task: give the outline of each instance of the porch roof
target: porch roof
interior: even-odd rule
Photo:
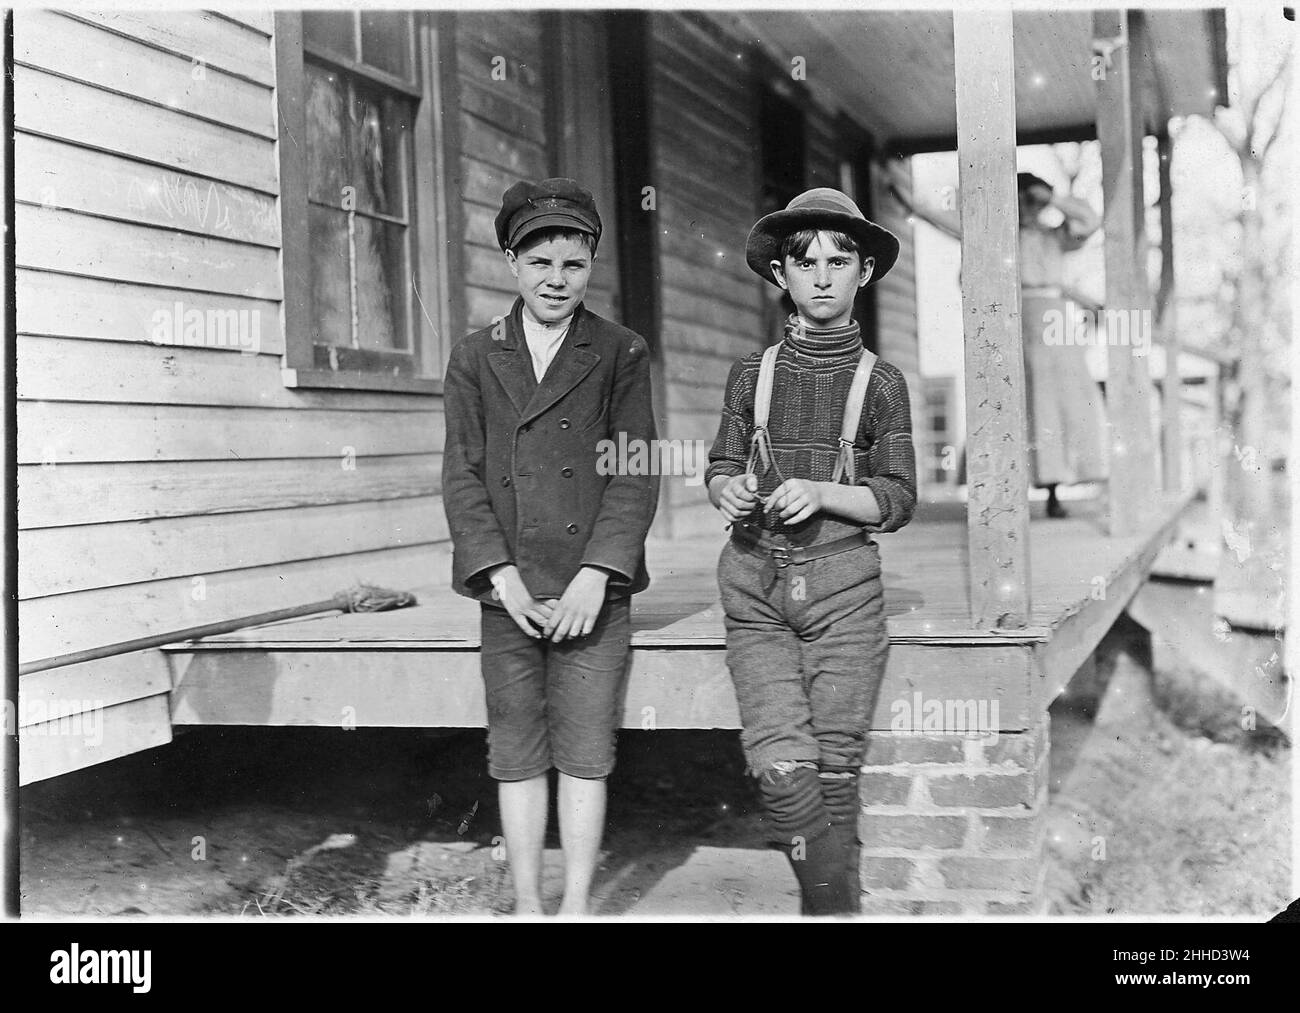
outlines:
[[[800,13],[773,10],[746,12],[740,19],[744,27],[788,59],[804,56],[809,86],[844,109],[877,137],[884,151],[902,153],[956,148],[956,129],[952,14],[948,11],[849,11],[819,10]],[[1092,11],[1020,10],[1013,13],[1018,144],[1094,139],[1096,135],[1096,85],[1091,76]],[[1169,115],[1211,115],[1215,106],[1227,104],[1225,27],[1223,10],[1147,9],[1141,13],[1148,33],[1143,46],[1144,100],[1147,132],[1158,132]],[[1166,99],[1163,114],[1156,73]]]

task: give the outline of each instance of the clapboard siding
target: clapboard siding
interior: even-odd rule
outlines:
[[[740,332],[730,327],[717,327],[675,319],[665,321],[665,338],[679,355],[687,357],[696,354],[722,359],[729,367],[732,362],[762,348],[758,336],[758,325],[746,332]],[[711,375],[717,368],[715,363],[708,366]]]
[[[547,142],[545,117],[542,107],[525,102],[501,88],[499,82],[485,82],[476,76],[462,75],[460,80],[461,92],[461,109],[475,120],[471,122],[484,122],[493,124],[503,133],[512,135],[538,146],[544,146]]]
[[[441,453],[444,439],[444,418],[441,411],[364,411],[294,408],[225,407],[24,401],[24,424],[18,428],[17,464],[67,465],[124,462],[242,461],[268,459],[367,458]],[[95,433],[94,441],[84,439],[87,432]]]
[[[745,312],[758,310],[760,304],[760,283],[756,276],[743,278],[724,272],[706,272],[692,262],[665,252],[660,258],[660,269],[663,285],[667,288],[677,288],[701,297],[715,299],[724,306]]]
[[[214,10],[210,12],[217,17],[225,19],[252,29],[258,33],[270,37],[273,33],[274,16],[270,10],[242,9],[237,10]]]
[[[364,552],[397,545],[416,546],[444,541],[448,536],[440,497],[418,497],[361,504],[345,503],[289,509],[252,511],[223,516],[219,523],[195,518],[160,518],[136,523],[84,525],[19,531],[18,552],[27,562],[19,573],[18,594],[21,599],[254,566]]]
[[[241,512],[440,495],[441,454],[371,458],[348,455],[337,459],[321,458],[166,462],[39,465],[18,466],[19,528],[79,526],[170,517],[201,516]]]
[[[171,689],[171,678],[167,658],[159,652],[153,651],[116,656],[43,671],[23,677],[20,681],[19,727],[26,727],[99,708],[111,707],[167,692]]]
[[[523,10],[504,13],[466,10],[458,14],[456,20],[457,42],[462,45],[478,47],[490,57],[500,55],[511,61],[537,72],[542,54],[541,19],[537,10]]]
[[[69,141],[104,151],[126,155],[139,161],[274,194],[279,192],[274,141],[173,110],[147,104],[133,98],[27,67],[15,68],[14,97],[16,128],[21,131]]]
[[[330,595],[360,579],[398,588],[445,580],[447,532],[440,493],[443,422],[440,397],[284,387],[280,357],[284,350],[272,22],[270,12],[82,12],[20,12],[15,27],[19,519],[21,651],[33,659]],[[105,758],[167,739],[165,684],[108,704]],[[538,114],[521,114],[498,131],[476,133],[477,151],[511,165],[501,138],[520,131],[533,146],[518,157],[536,160]],[[35,727],[25,738],[25,773],[93,762],[87,755],[56,756]],[[185,312],[244,326],[237,334],[186,333]],[[90,699],[102,670],[74,669],[59,684]],[[492,104],[481,102],[465,116],[481,118]]]
[[[463,113],[461,127],[464,154],[516,178],[544,178],[547,174],[547,154],[544,146],[511,134],[471,113]]]
[[[260,299],[279,299],[282,294],[277,250],[175,231],[30,205],[15,206],[16,262],[18,267],[207,292],[244,295]]]
[[[68,15],[129,39],[139,41],[208,68],[216,68],[266,86],[274,86],[274,73],[269,34],[214,14],[200,11],[165,11],[161,10],[96,12],[79,10]]]
[[[187,337],[184,327],[175,326],[179,302],[182,316],[188,310],[230,321],[229,312],[246,312],[248,342],[242,347],[234,340],[223,344],[211,339],[203,347],[229,351],[257,351],[277,355],[283,351],[280,302],[93,278],[55,272],[23,269],[17,272],[17,327],[24,335],[175,345],[198,344]],[[249,347],[254,336],[258,339],[257,349]],[[257,328],[253,334],[253,314],[257,314]]]
[[[17,202],[80,212],[106,218],[278,248],[280,244],[279,217],[275,199],[270,195],[189,174],[166,170],[116,155],[20,132],[15,139],[15,195]]]
[[[168,693],[162,693],[101,709],[94,714],[95,725],[79,723],[83,716],[25,726],[18,729],[19,751],[18,779],[20,784],[29,784],[168,743],[173,740]],[[22,680],[20,684],[20,699],[23,694]]]
[[[107,402],[170,405],[217,405],[280,408],[332,408],[358,411],[381,410],[431,410],[431,399],[417,395],[283,388],[279,356],[267,355],[231,355],[228,351],[189,347],[159,347],[137,343],[57,338],[34,338],[20,333],[17,342],[18,397],[27,400]]]
[[[81,82],[219,123],[273,140],[276,136],[271,87],[228,74],[215,67],[196,68],[193,60],[107,33],[102,28],[54,12],[28,11],[19,13],[21,29],[15,40],[15,64],[39,68]]]
[[[495,217],[499,209],[499,205],[490,205],[466,200],[463,206],[465,221],[465,234],[466,242],[486,249],[499,252],[495,231]]]

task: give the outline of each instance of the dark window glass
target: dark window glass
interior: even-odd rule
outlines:
[[[402,91],[387,87],[362,73],[344,71],[312,61],[305,59],[309,224],[315,345],[332,351],[323,357],[329,368],[353,368],[411,372],[414,348],[410,310],[412,263],[411,156],[415,98]],[[378,65],[382,52],[390,70],[409,72],[410,20],[406,14],[365,14],[370,30],[370,62]],[[343,38],[337,19],[314,22],[319,30],[333,27],[336,38]],[[340,358],[339,349],[351,349],[353,353]]]
[[[410,77],[410,37],[408,29],[409,14],[367,11],[360,14],[361,39],[361,62],[405,79]]]
[[[328,49],[349,59],[357,60],[356,43],[356,28],[355,13],[347,11],[303,11],[303,29],[304,39],[308,42]]]

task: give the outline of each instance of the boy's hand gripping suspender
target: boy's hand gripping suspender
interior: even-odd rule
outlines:
[[[766,473],[772,464],[770,438],[768,434],[768,425],[771,395],[774,381],[775,362],[780,347],[779,343],[766,348],[762,357],[755,393],[753,428],[750,444],[750,453],[746,469],[746,473],[759,474],[754,467],[756,458],[761,458],[763,467],[762,474]]]
[[[845,406],[839,441],[839,452],[831,482],[838,483],[845,475],[849,485],[856,484],[853,451],[870,376],[878,357],[864,347],[856,368]],[[780,348],[779,344],[767,347],[763,355],[755,391],[754,422],[747,472],[754,473],[755,458],[761,458],[764,474],[771,465],[771,448],[768,425],[775,370],[775,363]]]

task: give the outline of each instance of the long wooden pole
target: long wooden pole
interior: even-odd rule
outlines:
[[[1174,260],[1172,200],[1172,163],[1173,145],[1166,126],[1158,135],[1160,198],[1160,231],[1161,271],[1158,306],[1158,328],[1165,357],[1162,430],[1163,486],[1167,491],[1181,491],[1184,481],[1182,465],[1183,447],[1181,419],[1182,385],[1179,358],[1179,341]]]
[[[1102,159],[1104,204],[1104,247],[1106,283],[1107,403],[1110,450],[1109,527],[1111,535],[1131,535],[1138,527],[1151,490],[1154,465],[1149,394],[1148,356],[1134,354],[1133,335],[1146,326],[1149,352],[1149,302],[1145,275],[1143,215],[1141,138],[1143,134],[1128,19],[1123,10],[1094,11],[1093,26],[1096,51],[1107,55],[1097,79],[1097,130]]]
[[[1012,20],[1011,11],[958,10],[954,14],[954,51],[962,240],[962,286],[969,496],[967,510],[971,626],[975,628],[1020,628],[1030,623],[1030,591],[1027,424],[1018,257],[1015,108]]]
[[[354,590],[340,592],[330,599],[230,619],[91,648],[25,663],[19,666],[19,675],[23,676],[47,670],[207,637],[222,635],[255,626],[260,626],[329,611],[358,612],[386,611],[415,605],[417,601],[412,594],[363,585]]]

